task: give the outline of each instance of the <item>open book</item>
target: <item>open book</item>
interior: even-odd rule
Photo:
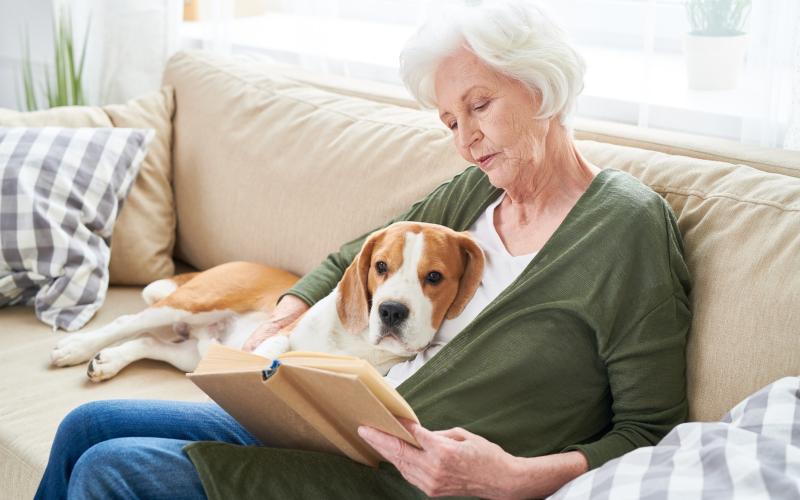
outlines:
[[[397,391],[367,362],[355,357],[296,351],[283,354],[274,361],[264,357],[213,343],[194,371],[186,376],[265,445],[341,454],[366,465],[376,466],[381,458],[357,433],[358,425],[368,425],[400,438],[417,447],[418,443],[396,418],[401,417],[419,422],[413,410]]]

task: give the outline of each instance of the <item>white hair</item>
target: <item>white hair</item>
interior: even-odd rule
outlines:
[[[440,63],[462,45],[473,52],[490,67],[503,74],[520,81],[539,94],[542,100],[537,119],[548,119],[556,115],[562,124],[567,125],[577,97],[582,90],[585,64],[583,59],[568,42],[566,35],[541,6],[530,0],[495,0],[482,2],[475,6],[463,6],[453,7],[429,19],[406,43],[400,55],[400,75],[407,88],[423,107],[437,108],[434,84],[434,75]]]

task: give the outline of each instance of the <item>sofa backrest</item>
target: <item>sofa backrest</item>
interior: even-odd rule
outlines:
[[[169,62],[164,81],[177,83],[173,161],[178,229],[177,256],[202,269],[234,259],[259,261],[300,274],[306,273],[338,246],[385,222],[465,167],[466,163],[449,152],[450,132],[434,125],[434,118],[411,109],[355,98],[348,98],[297,83],[274,72],[226,58],[196,52],[178,54]]]
[[[303,275],[341,244],[385,222],[467,166],[452,147],[450,135],[433,112],[416,110],[403,96],[378,86],[326,79],[282,67],[199,52],[182,52],[171,58],[164,81],[175,88],[176,107],[173,156],[175,197],[178,223],[177,256],[201,270],[231,260],[255,260]],[[676,134],[676,145],[660,141],[654,133],[643,138],[614,136],[603,141],[579,140],[581,151],[594,165],[628,171],[665,197],[677,215],[694,284],[692,295],[694,318],[687,355],[690,419],[715,420],[748,394],[782,376],[800,374],[800,210],[800,179],[790,176],[800,172],[800,153],[750,153],[750,163],[773,173],[746,166],[662,153],[674,148],[708,158],[729,159],[738,149],[720,142],[720,156]],[[577,122],[576,137],[599,139],[605,134],[594,122]]]

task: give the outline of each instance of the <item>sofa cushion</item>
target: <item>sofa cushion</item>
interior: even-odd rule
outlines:
[[[0,482],[3,498],[32,498],[47,461],[52,440],[59,423],[70,410],[85,402],[103,399],[137,398],[142,399],[172,399],[196,401],[206,401],[204,394],[177,370],[164,363],[153,361],[139,361],[127,367],[110,381],[94,384],[86,378],[86,363],[67,368],[54,368],[49,366],[49,353],[62,334],[55,334],[46,326],[38,322],[28,307],[11,307],[0,310],[0,340],[4,346],[0,351],[0,430]],[[100,327],[121,315],[139,311],[144,307],[138,287],[110,287],[104,305],[88,325],[87,329]]]
[[[34,306],[37,317],[53,327],[72,331],[82,327],[102,304],[108,285],[109,241],[120,209],[135,179],[147,148],[154,134],[152,130],[113,128],[18,128],[0,128],[0,177],[2,184],[0,195],[0,246],[0,306],[22,304]]]
[[[155,280],[173,275],[174,269],[172,254],[175,238],[175,220],[171,180],[172,117],[174,110],[173,92],[171,88],[165,88],[160,91],[133,100],[123,105],[111,105],[104,107],[61,107],[48,110],[28,113],[0,109],[0,126],[120,127],[133,128],[153,128],[156,132],[132,190],[119,216],[111,242],[110,284],[147,284]]]

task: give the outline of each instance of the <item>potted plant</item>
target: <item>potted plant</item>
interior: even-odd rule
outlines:
[[[687,0],[686,8],[691,30],[686,36],[685,47],[689,88],[697,90],[721,90],[736,88],[744,57],[747,39],[744,27],[750,10],[751,0]]]
[[[76,48],[73,37],[71,16],[68,8],[63,8],[54,13],[53,38],[54,54],[53,59],[52,80],[50,71],[46,66],[44,73],[44,84],[40,87],[36,85],[33,72],[27,31],[23,44],[22,71],[23,88],[25,97],[25,105],[28,111],[41,109],[37,97],[37,90],[42,90],[46,98],[45,107],[53,107],[85,104],[83,73],[88,34],[88,25],[84,35],[80,57],[76,57]]]

